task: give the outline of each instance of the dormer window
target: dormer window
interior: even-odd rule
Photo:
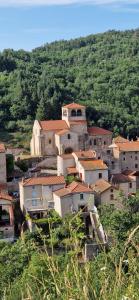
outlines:
[[[82,112],[79,108],[79,110],[77,110],[77,116],[82,116]]]
[[[76,116],[76,110],[72,110],[71,112],[71,116],[74,117]]]

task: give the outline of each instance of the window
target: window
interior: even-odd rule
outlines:
[[[125,152],[123,152],[123,155],[125,155]]]
[[[49,144],[51,144],[51,139],[49,139]]]
[[[132,160],[132,155],[131,158]]]
[[[129,183],[129,188],[132,188],[132,183]]]
[[[104,141],[104,145],[106,145],[106,141]]]
[[[76,116],[76,111],[74,110],[71,111],[71,115],[72,117]]]
[[[96,139],[94,139],[94,145],[98,144],[96,143]]]
[[[110,196],[111,201],[112,200],[114,199],[114,195],[112,193]]]
[[[63,112],[63,116],[67,116],[67,110],[64,109]]]
[[[135,160],[138,160],[138,158],[139,157],[135,156]]]
[[[102,173],[99,173],[99,179],[103,178],[102,177]]]
[[[125,157],[123,157],[123,161],[125,161]]]
[[[135,168],[138,168],[138,164],[135,164]]]
[[[71,135],[69,133],[68,135],[68,139],[71,139]]]
[[[109,150],[107,150],[107,154],[110,154],[112,152]]]
[[[82,116],[82,112],[79,108],[79,110],[77,110],[77,116]]]
[[[37,201],[38,200],[34,199],[32,201],[32,206],[37,206]]]
[[[92,146],[92,140],[89,141],[90,146]]]
[[[84,195],[82,194],[80,194],[80,200],[83,200],[84,199]]]
[[[111,189],[111,193],[113,193],[113,189]]]

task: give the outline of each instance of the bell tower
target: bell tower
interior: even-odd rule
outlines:
[[[76,122],[81,121],[86,121],[86,110],[85,106],[78,104],[73,102],[73,103],[66,105],[62,107],[62,120],[65,120],[67,122],[74,121]]]

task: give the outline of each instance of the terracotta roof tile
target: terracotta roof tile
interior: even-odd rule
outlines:
[[[70,130],[67,129],[63,129],[63,130],[56,132],[56,135],[62,136],[63,135],[70,133]]]
[[[62,107],[64,108],[77,109],[84,108],[86,107],[77,103],[73,103],[75,102],[68,104]]]
[[[23,186],[41,185],[54,185],[65,184],[65,181],[64,176],[49,176],[47,177],[35,177],[27,179],[26,178],[23,182]]]
[[[0,153],[4,153],[5,152],[5,148],[4,144],[0,144]]]
[[[130,141],[132,142],[122,143],[118,143],[116,144],[119,149],[119,151],[124,152],[138,152],[139,150],[139,141]]]
[[[67,172],[70,176],[70,174],[78,174],[78,172],[76,168],[74,167],[69,167],[67,168]]]
[[[88,131],[89,135],[95,135],[93,136],[102,135],[112,135],[112,132],[108,130],[102,128],[96,127],[92,127],[88,128]]]
[[[87,185],[80,182],[72,182],[70,185],[62,189],[58,190],[54,192],[57,196],[62,197],[66,196],[67,195],[78,193],[93,193],[92,189],[87,186]]]
[[[41,127],[42,130],[47,131],[59,131],[65,129],[69,129],[68,124],[67,125],[66,121],[62,120],[52,120],[50,121],[40,121],[39,123]]]
[[[93,170],[104,170],[108,169],[107,165],[101,160],[81,160],[80,163],[84,169],[89,171],[90,169],[90,171]]]
[[[112,186],[110,183],[102,179],[99,180],[94,183],[96,184],[92,184],[91,187],[93,190],[94,191],[100,193],[102,193],[107,190],[111,188]]]
[[[92,150],[89,150],[85,151],[77,151],[73,152],[73,156],[74,154],[79,158],[77,159],[90,158],[95,158],[96,156],[96,152]]]
[[[0,200],[4,200],[13,201],[14,200],[9,194],[2,192],[0,192]]]

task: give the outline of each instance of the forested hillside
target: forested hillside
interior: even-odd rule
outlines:
[[[139,34],[139,30],[134,30],[125,32],[115,31],[111,31],[101,34],[91,35],[87,37],[74,40],[55,42],[36,49],[31,52],[27,52],[23,50],[16,51],[9,49],[0,53],[0,128],[9,132],[19,131],[20,132],[29,132],[34,118],[43,119],[55,119],[60,118],[61,110],[61,104],[73,101],[78,101],[88,106],[87,113],[91,124],[96,124],[112,130],[116,133],[119,132],[125,136],[136,137],[139,133]]]

